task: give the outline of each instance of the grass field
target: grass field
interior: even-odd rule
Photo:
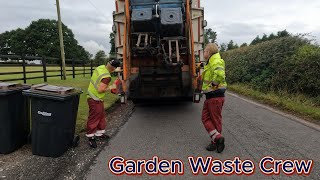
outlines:
[[[72,76],[68,76],[66,80],[61,80],[60,77],[56,77],[48,78],[48,82],[47,83],[51,85],[68,86],[76,87],[77,88],[81,88],[84,92],[80,97],[79,107],[76,128],[76,132],[79,132],[84,130],[86,126],[86,124],[88,113],[88,107],[87,102],[86,93],[85,93],[89,84],[90,79],[90,75],[86,75],[84,78],[83,75],[79,75],[74,79],[72,79]],[[106,109],[113,105],[117,100],[118,102],[119,97],[110,93],[108,93],[106,98],[105,101],[105,107]],[[12,67],[7,68],[0,67],[0,72],[17,72],[21,70],[21,69],[12,68]],[[43,83],[43,79],[35,79],[31,80],[27,80],[27,84],[38,84]],[[43,68],[39,67],[33,67],[29,70],[35,71],[39,71]],[[10,75],[9,77],[5,78],[2,76],[0,76],[0,79],[9,79],[15,78]],[[56,68],[59,69],[59,67],[49,67],[54,69]],[[41,76],[41,73],[37,75],[32,75],[35,76]],[[22,83],[24,82],[22,81],[16,81]]]

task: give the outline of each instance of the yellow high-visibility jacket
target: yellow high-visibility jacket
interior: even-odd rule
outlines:
[[[106,78],[111,77],[110,73],[107,69],[105,65],[101,65],[95,69],[91,78],[87,93],[87,98],[91,98],[97,101],[103,101],[103,100],[106,95],[106,93],[100,93],[98,92],[98,88],[100,85],[102,79]]]
[[[227,87],[227,85],[225,73],[225,63],[223,59],[221,59],[221,57],[219,53],[215,53],[217,54],[212,55],[209,60],[207,64],[208,65],[205,65],[203,74],[202,75],[202,82],[203,80],[202,87],[202,92],[203,90],[205,94],[206,93],[217,90],[218,89],[226,89]],[[212,85],[215,84],[217,85]]]

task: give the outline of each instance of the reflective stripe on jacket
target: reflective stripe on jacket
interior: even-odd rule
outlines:
[[[98,88],[100,85],[102,79],[106,78],[111,77],[110,73],[107,69],[105,65],[100,65],[102,66],[97,67],[94,71],[91,78],[89,86],[87,92],[87,97],[90,98],[91,98],[97,101],[103,101],[104,97],[105,97],[106,93],[100,93],[98,92]]]
[[[207,64],[208,65],[205,65],[203,74],[202,75],[202,92],[203,90],[205,94],[206,93],[217,90],[218,89],[226,89],[227,87],[227,85],[225,73],[225,63],[223,59],[221,59],[221,57],[219,53],[215,53],[217,54],[212,55],[209,60]],[[211,84],[216,84],[216,86],[215,86]]]

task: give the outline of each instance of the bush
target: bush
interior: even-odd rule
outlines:
[[[252,46],[240,48],[222,53],[222,56],[226,62],[227,80],[230,83],[244,83],[250,85],[256,89],[264,92],[269,91],[280,91],[278,90],[287,91],[293,93],[297,92],[312,96],[318,96],[320,91],[320,49],[317,45],[312,45],[310,41],[300,36],[291,36],[289,37],[281,38],[265,42]]]

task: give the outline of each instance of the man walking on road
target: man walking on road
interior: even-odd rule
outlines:
[[[105,134],[106,122],[106,116],[104,107],[104,103],[103,101],[105,97],[107,92],[113,88],[108,87],[111,80],[111,75],[110,73],[114,72],[117,67],[120,67],[120,61],[116,60],[111,60],[106,65],[102,65],[96,68],[93,73],[90,82],[87,93],[87,100],[89,107],[89,114],[87,124],[87,132],[86,136],[88,137],[90,147],[95,148],[97,147],[96,138],[101,139],[106,139],[109,137]]]
[[[201,76],[201,82],[198,88],[202,90],[206,97],[206,101],[204,103],[202,114],[202,120],[203,124],[210,136],[212,142],[205,148],[209,151],[217,150],[218,153],[220,153],[224,150],[225,146],[225,140],[221,133],[222,133],[222,109],[225,99],[225,93],[227,85],[225,77],[225,64],[219,53],[218,46],[211,43],[206,46],[204,53],[204,57],[206,61],[206,65],[204,67],[204,71]]]

